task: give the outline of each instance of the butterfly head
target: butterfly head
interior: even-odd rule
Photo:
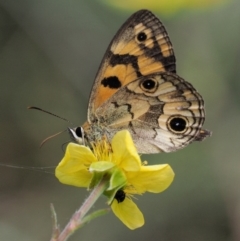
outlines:
[[[75,142],[81,145],[85,145],[84,132],[83,128],[82,127],[78,127],[72,128],[68,127],[68,129],[71,139]]]

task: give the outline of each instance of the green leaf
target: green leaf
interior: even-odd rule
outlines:
[[[109,186],[107,190],[111,190],[115,189],[119,190],[121,188],[125,185],[126,185],[127,181],[127,178],[125,174],[120,169],[116,168],[115,168],[112,173],[111,175],[110,182]]]
[[[91,221],[96,218],[104,215],[108,213],[111,209],[109,208],[105,209],[98,210],[88,215],[82,219],[81,224],[82,225],[86,223]]]
[[[97,162],[93,162],[90,166],[89,171],[92,172],[103,172],[105,173],[113,168],[115,165],[114,163],[107,161],[99,161]]]
[[[91,180],[90,184],[88,188],[91,189],[93,188],[102,180],[103,176],[109,176],[108,180],[109,179],[111,178],[112,169],[115,167],[115,164],[111,162],[103,161],[98,161],[100,162],[95,162],[90,165],[89,171],[93,173],[93,176]]]
[[[114,190],[106,191],[103,193],[108,199],[107,204],[110,205],[111,205],[111,204],[113,201],[118,190],[119,189],[112,189]]]
[[[104,174],[105,175],[104,171],[103,173],[94,172],[88,188],[88,189],[92,189],[98,185],[99,183],[103,178]]]

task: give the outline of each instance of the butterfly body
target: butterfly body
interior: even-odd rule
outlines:
[[[124,129],[128,129],[131,134],[139,153],[148,153],[169,152],[177,150],[182,148],[195,140],[201,140],[210,135],[209,131],[201,129],[205,119],[204,104],[202,97],[195,89],[192,85],[180,77],[176,73],[175,58],[171,42],[165,29],[159,19],[147,10],[140,10],[131,16],[120,29],[110,44],[102,61],[94,83],[90,97],[88,111],[88,120],[82,127],[80,135],[76,135],[76,129],[70,129],[75,140],[79,142],[83,137],[90,143],[99,140],[105,135],[110,141],[115,133]]]

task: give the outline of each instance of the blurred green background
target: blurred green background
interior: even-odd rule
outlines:
[[[76,126],[81,125],[86,119],[88,98],[96,72],[109,42],[123,22],[135,11],[147,6],[140,1],[132,1],[131,7],[125,4],[125,9],[103,1],[63,0],[31,0],[9,1],[0,0],[0,94],[1,116],[0,127],[1,131],[0,172],[0,240],[50,240],[52,224],[50,212],[50,203],[54,203],[62,228],[87,196],[86,190],[63,185],[58,182],[52,173],[63,155],[64,144],[70,139],[67,132],[48,142],[40,149],[39,145],[45,137],[67,128],[70,124],[40,112],[27,110],[27,106],[32,105],[40,107],[69,119]],[[138,197],[137,203],[144,214],[146,224],[138,230],[130,231],[111,213],[94,221],[77,232],[70,240],[102,240],[128,241],[132,240],[191,241],[240,241],[240,135],[239,131],[240,117],[240,70],[240,1],[235,0],[209,4],[205,3],[188,8],[188,4],[182,5],[175,5],[173,0],[165,6],[163,1],[155,0],[149,7],[161,20],[167,29],[175,50],[178,74],[193,84],[204,97],[207,115],[204,127],[213,131],[213,136],[202,143],[193,144],[176,153],[142,156],[151,163],[170,163],[176,174],[175,180],[168,190],[158,195],[148,194]],[[6,167],[4,164],[19,166],[43,167],[42,171]],[[94,209],[105,207],[106,198],[100,198]]]

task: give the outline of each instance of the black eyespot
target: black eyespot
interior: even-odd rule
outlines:
[[[137,39],[140,43],[141,42],[145,41],[147,39],[147,35],[143,32],[140,32],[139,34],[138,32]]]
[[[115,196],[115,198],[118,202],[119,203],[123,202],[125,199],[126,195],[123,190],[118,190]]]
[[[82,131],[81,127],[77,127],[75,132],[78,137],[82,138]]]
[[[151,79],[146,79],[148,80],[144,80],[141,84],[143,88],[147,90],[151,90],[155,88],[157,83],[153,80]]]
[[[184,118],[180,117],[175,117],[171,119],[169,123],[169,125],[171,129],[172,130],[176,132],[180,132],[180,133],[184,131],[185,130],[187,125],[187,121]]]

